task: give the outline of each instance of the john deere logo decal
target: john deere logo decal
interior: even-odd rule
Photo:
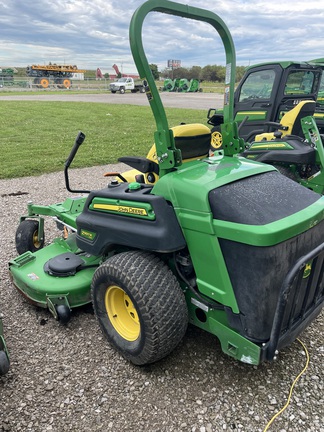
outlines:
[[[85,238],[89,238],[87,239],[92,240],[95,238],[96,234],[92,232],[84,230],[85,229],[81,229],[80,235]]]
[[[120,213],[125,213],[130,214],[143,216],[147,216],[147,212],[145,208],[138,208],[126,206],[116,205],[96,204],[94,204],[93,207],[95,209],[108,210],[114,211]]]
[[[308,278],[311,272],[311,263],[307,263],[304,269],[303,278]]]
[[[291,146],[289,146],[284,143],[270,143],[272,144],[266,143],[268,144],[256,144],[251,146],[251,149],[267,149],[284,148],[291,148]]]
[[[126,200],[117,200],[106,198],[99,197],[95,197],[89,207],[90,210],[97,211],[106,212],[125,216],[129,216],[138,218],[142,218],[150,220],[155,220],[155,214],[152,207],[150,203],[130,201]]]

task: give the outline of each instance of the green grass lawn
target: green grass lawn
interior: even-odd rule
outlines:
[[[9,178],[31,176],[63,170],[65,161],[71,149],[77,134],[80,130],[85,133],[86,139],[79,151],[71,167],[85,167],[116,163],[119,156],[132,155],[145,156],[153,142],[153,134],[156,129],[154,118],[150,108],[138,106],[75,102],[5,101],[0,100],[1,144],[1,162],[0,179]],[[206,111],[201,110],[166,108],[170,128],[182,122],[189,123],[197,122],[206,124]]]

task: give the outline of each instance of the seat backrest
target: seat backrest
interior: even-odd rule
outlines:
[[[197,123],[194,124],[185,124],[176,126],[171,128],[173,132],[176,148],[181,149],[183,163],[208,156],[211,143],[211,130],[205,125]],[[145,158],[128,158],[130,157],[119,158],[119,160],[137,169],[130,170],[123,173],[122,174],[125,179],[130,182],[134,181],[137,174],[143,173],[145,183],[150,184],[155,184],[159,177],[158,172],[158,164],[155,144],[153,144]],[[156,165],[156,169],[154,169],[148,164],[150,161]],[[145,167],[148,167],[149,173]]]
[[[291,110],[284,114],[280,122],[280,124],[284,129],[278,128],[282,133],[281,137],[288,135],[296,135],[304,139],[301,123],[301,119],[308,116],[313,116],[315,111],[316,106],[316,102],[312,100],[305,100],[300,102]],[[255,136],[255,141],[268,141],[276,138],[273,132],[268,132],[261,134]]]
[[[294,135],[303,136],[301,124],[301,119],[305,117],[314,115],[316,104],[316,102],[312,100],[306,100],[299,103],[291,110],[286,113],[282,118],[280,124],[289,128],[283,132],[283,135]]]
[[[192,124],[183,124],[170,128],[173,132],[176,148],[181,150],[183,163],[184,162],[208,156],[211,143],[211,130],[205,125],[197,123]],[[147,158],[153,161],[157,161],[155,144],[154,143],[147,155]]]
[[[176,148],[180,149],[182,154],[182,158],[184,162],[194,159],[205,157],[209,154],[209,151],[211,143],[211,132],[209,128],[205,125],[198,123],[192,124],[185,124],[176,126],[171,128],[173,132],[174,136],[175,144]]]

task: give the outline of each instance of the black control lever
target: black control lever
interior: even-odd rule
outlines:
[[[65,162],[65,170],[64,168],[65,184],[66,188],[69,192],[76,193],[88,193],[91,191],[87,190],[74,190],[70,188],[69,182],[68,169],[72,162],[80,146],[83,142],[85,139],[85,134],[80,131],[77,136],[71,151],[66,161]]]
[[[69,167],[73,160],[80,146],[84,141],[85,139],[85,135],[84,133],[80,131],[77,136],[75,140],[74,144],[70,153],[66,161],[65,162],[65,167]]]

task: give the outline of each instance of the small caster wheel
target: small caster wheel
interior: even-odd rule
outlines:
[[[65,324],[67,324],[69,321],[71,317],[71,311],[69,307],[65,305],[56,305],[55,308],[57,315],[57,319],[60,323]]]
[[[39,233],[39,222],[34,219],[26,219],[20,223],[17,229],[16,234],[15,240],[16,244],[16,249],[19,255],[24,253],[28,251],[35,252],[43,248],[44,244],[44,232],[41,240],[38,239]]]
[[[9,360],[6,353],[4,351],[0,351],[0,376],[3,375],[4,375],[8,372],[9,368]]]

